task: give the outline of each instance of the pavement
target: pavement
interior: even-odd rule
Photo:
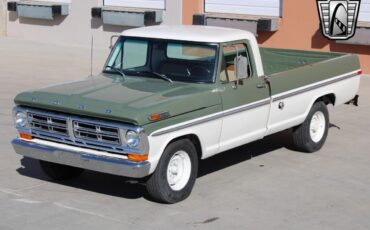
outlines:
[[[322,150],[314,154],[305,154],[291,150],[291,140],[288,131],[276,134],[261,140],[218,155],[201,163],[199,176],[191,196],[185,201],[172,205],[165,205],[152,202],[146,193],[143,185],[131,182],[121,177],[87,171],[80,178],[62,183],[50,182],[40,170],[37,161],[21,157],[14,152],[10,144],[11,139],[16,136],[11,113],[14,95],[22,91],[86,77],[90,74],[90,50],[82,47],[26,41],[18,39],[0,38],[0,226],[0,230],[87,229],[139,229],[239,229],[320,230],[324,229],[347,230],[366,230],[370,229],[370,77],[363,77],[360,92],[360,107],[346,106],[330,109],[332,126],[326,143]],[[94,65],[94,73],[98,73],[103,64],[108,52],[107,47],[95,50]]]

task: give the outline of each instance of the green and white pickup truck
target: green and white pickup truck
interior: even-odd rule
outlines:
[[[246,31],[224,28],[196,26],[155,26],[125,30],[115,44],[101,74],[77,81],[22,93],[16,96],[14,112],[15,124],[20,136],[11,142],[17,154],[40,160],[41,169],[52,179],[61,180],[76,177],[85,169],[145,180],[149,194],[159,202],[174,203],[183,200],[189,196],[196,180],[199,161],[219,153],[262,138],[273,133],[292,128],[294,144],[299,151],[314,152],[320,150],[326,140],[329,124],[328,103],[337,106],[347,103],[357,103],[361,72],[358,57],[351,54],[329,53],[263,48],[259,48],[254,35]]]

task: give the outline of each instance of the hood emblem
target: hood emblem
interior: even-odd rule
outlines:
[[[85,110],[86,106],[82,104],[81,105],[80,104],[78,108],[82,110]]]
[[[32,97],[31,100],[32,102],[36,102],[37,100],[37,98],[36,97]]]
[[[52,104],[55,105],[60,105],[60,101],[58,100],[53,100]]]
[[[106,109],[105,113],[107,114],[111,114],[112,112],[112,110],[108,109]]]

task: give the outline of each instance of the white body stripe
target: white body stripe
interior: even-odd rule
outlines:
[[[153,133],[149,137],[150,148],[149,157],[151,164],[151,172],[154,171],[163,152],[170,141],[182,136],[192,134],[197,135],[201,143],[202,153],[202,160],[216,154],[253,141],[274,133],[293,127],[302,123],[306,117],[315,100],[325,95],[334,94],[336,98],[335,106],[341,105],[353,99],[358,91],[360,82],[360,75],[355,71],[323,81],[276,95],[269,99],[263,100],[199,118],[164,128]],[[284,102],[285,105],[283,110],[278,108],[279,102]],[[273,99],[289,96],[280,100]],[[248,126],[253,131],[248,133]],[[266,126],[261,126],[264,122]],[[306,92],[305,89],[311,89]]]

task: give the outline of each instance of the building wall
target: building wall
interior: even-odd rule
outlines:
[[[7,1],[5,0],[0,0],[0,37],[6,35],[7,18],[7,9],[6,4],[7,6]]]
[[[342,44],[328,39],[321,35],[319,18],[317,9],[316,0],[282,0],[282,17],[279,23],[279,30],[276,32],[259,32],[257,38],[260,45],[264,47],[268,47],[294,49],[316,50],[336,52],[355,53],[359,55],[362,67],[365,73],[370,73],[370,46]],[[183,9],[184,15],[183,20],[184,24],[192,24],[192,15],[196,13],[203,13],[203,0],[185,0]]]
[[[95,46],[100,47],[105,47],[109,46],[109,40],[112,35],[120,33],[128,27],[103,25],[102,20],[91,17],[91,7],[102,6],[104,0],[91,0],[87,1],[75,0],[71,0],[70,13],[67,17],[60,17],[53,21],[19,18],[15,12],[6,12],[8,19],[7,34],[11,37],[50,42],[59,42],[79,45],[90,46],[91,37],[94,36]],[[342,44],[326,39],[321,33],[319,23],[319,18],[315,0],[282,0],[282,17],[279,23],[279,30],[276,32],[259,32],[257,38],[260,45],[264,47],[273,47],[293,49],[318,50],[336,52],[356,53],[359,55],[364,73],[370,73],[370,46]],[[192,24],[192,18],[195,13],[204,13],[203,0],[166,0],[166,9],[164,13],[164,20],[163,24]],[[0,27],[0,34],[2,26],[5,22]]]
[[[319,17],[316,4],[316,1],[310,0],[283,0],[282,17],[279,30],[275,33],[259,33],[258,41],[262,46],[269,47],[275,47],[293,49],[318,50],[336,52],[355,53],[359,55],[361,61],[361,65],[365,73],[370,73],[370,46],[356,45],[343,44],[327,39],[321,34]]]
[[[121,33],[123,30],[128,29],[128,27],[105,25],[103,25],[101,18],[91,18],[91,7],[98,7],[103,5],[103,0],[91,0],[87,1],[83,0],[71,0],[69,16],[59,17],[52,21],[35,19],[19,18],[16,12],[8,12],[8,24],[7,31],[9,37],[14,37],[32,40],[51,42],[65,43],[86,46],[90,46],[91,37],[94,36],[95,46],[100,47],[108,47],[110,43],[110,36]],[[164,13],[164,19],[163,24],[182,24],[182,0],[167,0],[166,9]]]

